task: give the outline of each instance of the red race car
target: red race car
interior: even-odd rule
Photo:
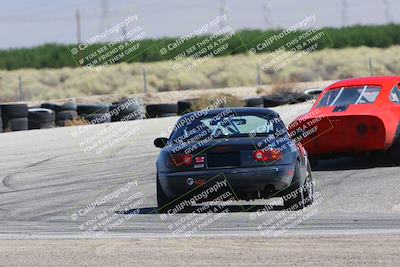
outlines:
[[[318,98],[309,113],[299,117],[289,125],[289,131],[292,137],[303,145],[309,153],[311,161],[315,165],[320,158],[328,158],[340,155],[368,153],[389,155],[396,163],[400,164],[400,76],[393,77],[370,77],[350,79],[337,82],[326,88]]]

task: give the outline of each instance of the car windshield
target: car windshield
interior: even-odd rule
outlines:
[[[335,106],[343,106],[355,104],[370,104],[375,102],[381,90],[381,88],[377,86],[362,86],[358,87],[344,87],[331,90],[327,92],[319,103],[318,107]]]
[[[208,138],[228,138],[248,136],[265,136],[270,135],[279,136],[287,132],[283,123],[279,117],[271,117],[270,115],[265,117],[249,114],[237,115],[239,114],[232,114],[230,115],[221,117],[217,116],[211,117],[202,117],[187,124],[178,122],[177,125],[184,125],[177,128],[170,137],[170,141],[177,143],[178,142],[189,142],[189,143]]]

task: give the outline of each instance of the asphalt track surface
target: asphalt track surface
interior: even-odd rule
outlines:
[[[216,216],[212,214],[196,214],[197,221],[186,214],[166,216],[156,214],[156,174],[155,163],[159,150],[153,146],[153,139],[160,136],[178,119],[173,117],[121,123],[116,123],[84,127],[73,127],[0,134],[0,239],[59,239],[94,238],[171,237],[188,235],[206,237],[265,237],[314,235],[374,235],[379,234],[400,235],[400,168],[371,161],[365,158],[347,158],[322,162],[314,174],[318,196],[316,203],[305,211],[287,213],[278,205],[272,206],[272,210],[267,212],[255,212],[268,202],[234,203],[228,207],[229,212]],[[309,107],[293,112],[294,106],[277,108],[286,124]],[[266,222],[275,224],[285,218],[290,227],[265,228]],[[108,145],[99,153],[92,152],[96,141]],[[196,225],[207,219],[211,219],[199,229]],[[94,207],[89,205],[105,199],[104,203]],[[186,231],[176,231],[186,223]],[[119,197],[112,197],[113,192],[120,192]],[[130,187],[122,193],[121,189]],[[188,225],[189,220],[196,222]]]

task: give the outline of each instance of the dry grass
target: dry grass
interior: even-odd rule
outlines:
[[[204,109],[209,106],[215,104],[217,99],[224,99],[227,101],[221,103],[217,106],[214,107],[216,108],[233,107],[243,107],[246,103],[241,99],[235,96],[230,95],[228,94],[220,93],[218,94],[207,94],[202,96],[196,100],[192,107],[193,111],[196,111]]]
[[[84,119],[79,117],[80,118],[72,119],[74,120],[69,120],[65,121],[65,123],[64,127],[77,126],[86,125],[90,124]]]
[[[143,92],[142,63],[126,64],[112,65],[102,72],[89,71],[77,68],[47,69],[38,70],[32,69],[9,71],[0,71],[0,101],[14,101],[18,99],[18,76],[22,77],[24,96],[25,100],[45,100],[67,98],[76,98],[97,95],[113,95],[126,96]],[[394,46],[386,49],[361,47],[357,48],[337,49],[327,49],[301,57],[296,61],[277,72],[266,71],[261,75],[261,79],[264,84],[269,84],[273,82],[298,82],[332,80],[369,75],[368,58],[372,58],[374,75],[400,75],[400,46]],[[168,62],[158,62],[146,64],[148,75],[148,92],[161,92],[175,90],[191,90],[195,89],[256,86],[256,65],[258,60],[265,55],[236,55],[207,60],[191,71],[173,70]]]

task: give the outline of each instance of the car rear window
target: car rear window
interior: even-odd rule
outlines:
[[[186,142],[191,141],[197,141],[202,139],[211,138],[215,139],[222,138],[227,138],[251,136],[282,135],[282,132],[287,133],[284,125],[280,118],[268,116],[264,117],[258,115],[248,114],[231,114],[230,116],[218,117],[219,116],[209,117],[201,117],[187,125],[184,125],[178,121],[177,124],[183,125],[175,130],[171,136],[170,140],[174,142],[178,142],[182,141]]]
[[[344,87],[331,90],[327,92],[321,100],[318,107],[335,106],[342,106],[360,104],[370,104],[375,102],[379,95],[381,91],[381,87],[377,86],[358,86],[356,87]]]

